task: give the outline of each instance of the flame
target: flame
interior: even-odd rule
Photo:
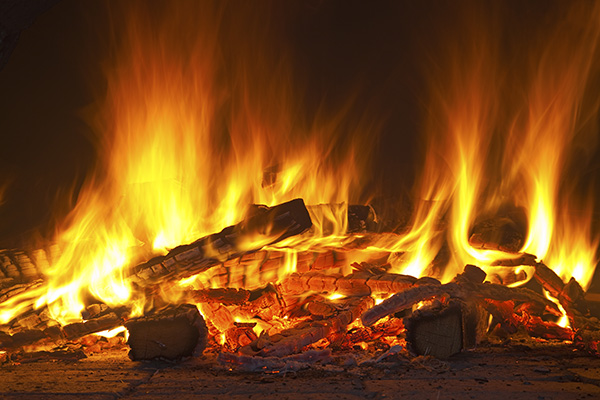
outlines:
[[[153,13],[141,5],[128,2],[116,6],[111,31],[112,46],[105,56],[105,97],[88,119],[96,133],[98,161],[67,220],[58,229],[56,239],[62,252],[45,272],[47,283],[12,298],[0,305],[0,321],[5,323],[29,308],[48,307],[53,318],[64,324],[80,320],[90,296],[110,306],[131,304],[133,316],[143,312],[146,299],[128,282],[129,267],[242,220],[249,204],[273,205],[298,197],[304,198],[315,226],[310,235],[290,238],[263,251],[281,252],[281,258],[247,262],[244,279],[230,283],[234,287],[258,288],[267,282],[259,281],[257,272],[270,283],[298,270],[298,252],[340,247],[348,242],[347,205],[360,199],[362,189],[373,175],[368,174],[369,157],[382,123],[380,116],[358,112],[355,101],[360,92],[333,106],[307,105],[305,82],[281,34],[283,23],[269,7],[281,7],[277,4],[189,2],[182,8],[166,5]],[[583,2],[565,5],[567,13],[549,14],[548,28],[513,49],[503,46],[515,38],[501,29],[503,14],[484,13],[485,4],[465,7],[456,31],[428,58],[431,62],[423,69],[430,85],[424,115],[425,162],[414,190],[416,209],[409,228],[401,234],[381,237],[361,253],[354,251],[335,273],[348,271],[351,263],[387,251],[392,272],[450,280],[467,264],[476,264],[501,275],[523,276],[524,268],[492,270],[494,260],[518,256],[497,250],[475,248],[468,242],[478,216],[495,213],[507,204],[527,210],[528,226],[521,251],[537,255],[565,279],[574,276],[586,289],[594,270],[599,237],[592,232],[593,197],[587,198],[573,178],[594,141],[599,103],[592,96],[600,30],[600,4]],[[219,287],[222,275],[215,269],[179,282],[179,286]],[[224,308],[217,329],[223,331],[238,317]],[[168,301],[181,301],[181,290],[164,291]],[[436,257],[445,252],[449,261],[445,268],[435,267]],[[270,242],[252,238],[240,246],[261,247]],[[235,274],[234,260],[221,260]],[[277,264],[271,271],[261,261]],[[216,312],[203,304],[203,313]]]
[[[89,295],[109,305],[135,304],[138,311],[143,310],[144,296],[134,291],[127,279],[127,269],[139,262],[240,221],[248,204],[274,205],[300,196],[309,204],[350,202],[364,173],[372,138],[364,134],[376,135],[378,124],[356,115],[352,99],[340,105],[338,111],[317,111],[308,116],[303,113],[303,86],[282,43],[277,41],[277,18],[270,17],[265,5],[235,4],[235,12],[225,3],[191,2],[180,8],[167,5],[156,15],[140,4],[121,4],[114,9],[111,34],[113,41],[106,63],[106,90],[104,102],[90,121],[97,134],[98,165],[78,197],[77,205],[56,234],[63,253],[46,272],[48,285],[0,305],[0,315],[5,323],[25,308],[49,306],[55,318],[63,324],[79,320]],[[290,250],[286,256],[285,268],[288,274],[295,269],[295,252]],[[336,221],[335,234],[343,234],[346,227],[342,221]],[[333,218],[338,218],[345,211],[343,207]],[[323,229],[317,225],[316,236]]]
[[[600,32],[600,7],[596,4],[577,4],[568,7],[566,19],[559,11],[541,37],[533,37],[525,51],[514,50],[524,68],[515,68],[503,58],[501,41],[506,34],[499,30],[498,16],[486,15],[480,5],[463,10],[464,23],[443,49],[437,49],[427,76],[431,86],[431,98],[426,112],[427,154],[416,198],[425,200],[418,209],[410,232],[398,242],[396,251],[402,249],[411,253],[405,271],[418,276],[428,269],[441,245],[433,221],[446,220],[452,260],[442,275],[445,280],[451,279],[467,262],[487,267],[495,260],[515,257],[499,251],[477,249],[469,244],[470,232],[479,213],[494,212],[503,204],[522,206],[528,211],[529,228],[522,250],[543,259],[565,279],[575,276],[585,289],[589,285],[597,260],[598,235],[592,236],[593,203],[589,201],[584,208],[580,206],[581,192],[574,196],[575,184],[565,180],[578,173],[572,167],[574,154],[582,154],[581,148],[594,146],[597,127],[593,123],[598,113],[598,103],[590,94]],[[428,203],[435,200],[434,208]]]

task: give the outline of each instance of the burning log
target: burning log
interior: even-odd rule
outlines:
[[[516,215],[506,216],[497,216],[479,221],[475,225],[469,239],[469,244],[476,248],[501,251],[511,253],[516,253],[522,247],[524,240],[524,233],[522,229],[519,225],[525,225],[522,220],[525,219],[525,214],[514,217]],[[520,224],[515,222],[514,219],[521,220]]]
[[[361,317],[363,325],[370,326],[380,319],[413,306],[419,302],[430,299],[434,297],[447,295],[448,285],[443,285],[428,284],[412,287],[400,292],[385,300],[380,304],[366,311]]]
[[[235,352],[241,347],[251,344],[254,340],[259,339],[253,329],[256,323],[243,323],[235,322],[233,327],[224,332],[224,345],[226,349],[230,352]]]
[[[106,330],[113,329],[124,324],[125,318],[128,312],[121,310],[113,310],[109,309],[91,319],[84,322],[68,324],[61,327],[57,325],[45,327],[38,327],[30,329],[22,329],[12,335],[5,332],[0,332],[0,349],[8,351],[29,346],[43,346],[50,345],[54,346],[63,344],[69,341],[73,341],[90,334]]]
[[[313,226],[310,217],[302,199],[296,199],[270,208],[266,207],[240,223],[226,228],[221,231],[198,240],[192,244],[180,246],[173,249],[165,256],[156,257],[147,262],[134,267],[131,279],[141,286],[147,286],[158,282],[162,278],[168,275],[170,279],[179,279],[191,276],[201,272],[226,260],[240,256],[245,253],[256,251],[267,245],[275,243],[291,236],[299,234]]]
[[[561,315],[560,311],[555,304],[542,296],[530,290],[523,288],[509,288],[501,285],[490,283],[481,283],[485,277],[485,273],[476,267],[467,265],[464,273],[457,276],[453,282],[443,285],[432,283],[412,287],[396,294],[369,310],[361,316],[362,321],[365,326],[370,326],[378,320],[386,316],[410,307],[419,302],[442,296],[458,298],[463,300],[476,299],[480,301],[487,299],[492,299],[501,301],[514,299],[531,304],[535,309],[547,310],[556,315]]]
[[[207,344],[207,327],[196,306],[184,304],[177,307],[172,307],[161,311],[128,321],[125,325],[129,332],[129,338],[127,343],[130,347],[129,356],[133,361],[158,359],[177,360],[185,357],[201,355]]]
[[[340,274],[323,274],[312,272],[302,274],[294,273],[289,275],[281,284],[281,292],[285,295],[296,295],[312,291],[319,293],[336,293],[348,296],[363,296],[373,294],[383,294],[399,292],[418,284],[435,280],[431,278],[420,280],[411,276],[406,275],[386,273],[374,274],[369,271],[360,271],[344,276]]]
[[[589,315],[589,308],[585,298],[585,294],[583,290],[576,280],[572,278],[566,285],[559,276],[551,269],[542,263],[535,264],[535,271],[534,278],[549,292],[551,296],[557,299],[566,311],[568,316],[572,318],[578,315]]]
[[[161,278],[172,280],[184,278],[200,272],[231,258],[239,257],[243,254],[251,254],[264,246],[304,232],[313,225],[302,199],[297,199],[270,208],[266,207],[250,217],[236,225],[225,228],[221,232],[202,238],[191,244],[177,247],[164,256],[154,258],[133,268],[131,275],[126,278],[139,286],[144,287],[158,283]],[[27,290],[33,290],[39,285],[38,281],[32,282],[27,281],[39,278],[42,269],[47,268],[49,264],[50,252],[37,251],[36,263],[25,252],[9,251],[5,250],[0,252],[0,270],[7,278],[7,287],[0,295],[6,299]],[[28,308],[23,312],[30,312]],[[16,319],[21,317],[17,314]]]
[[[53,246],[48,249],[39,249],[29,252],[21,250],[0,250],[0,288],[12,288],[12,286],[22,283],[27,283],[44,279],[44,272],[49,268],[51,260],[57,256],[58,250],[58,246]]]

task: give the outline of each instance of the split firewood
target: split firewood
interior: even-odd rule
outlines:
[[[43,280],[40,279],[24,283],[13,283],[9,286],[5,288],[0,290],[0,303],[3,303],[8,300],[18,295],[27,291],[34,290],[39,287],[43,284]]]
[[[200,239],[191,244],[177,247],[171,250],[167,255],[154,258],[147,262],[134,267],[130,279],[141,286],[148,286],[167,276],[171,279],[182,279],[199,273],[226,260],[240,256],[245,253],[259,250],[263,247],[304,232],[312,226],[310,217],[302,199],[296,199],[270,208],[266,208],[237,224],[226,228],[219,232]]]
[[[290,265],[295,265],[296,272],[301,273],[316,271],[340,269],[347,266],[348,262],[345,251],[326,250],[320,251],[301,251],[294,254],[287,251],[270,248],[245,254],[214,266],[208,270],[197,275],[194,284],[203,287],[232,287],[253,290],[283,279],[290,269]]]
[[[430,284],[411,287],[396,294],[362,314],[361,319],[363,325],[370,326],[382,318],[411,307],[419,302],[446,295],[449,287],[455,283],[445,285],[440,285]]]
[[[129,332],[129,338],[127,343],[130,347],[129,357],[134,361],[143,360],[163,359],[174,361],[185,357],[201,355],[207,344],[207,328],[203,318],[196,306],[184,304],[177,307],[173,307],[130,320],[125,325]]]
[[[287,310],[286,305],[275,286],[270,284],[261,289],[252,291],[247,302],[246,302],[236,309],[234,315],[243,319],[258,318],[265,320],[272,320],[275,316],[282,317],[285,315]]]
[[[484,219],[475,223],[471,234],[469,238],[469,244],[475,248],[501,251],[510,253],[514,253],[520,250],[524,241],[524,233],[513,219],[508,217],[496,217]]]
[[[225,331],[223,335],[224,337],[224,346],[227,352],[231,353],[235,352],[240,348],[247,345],[251,344],[253,341],[258,339],[258,337],[254,331],[254,327],[257,323],[243,323],[235,322],[233,327]]]
[[[491,263],[491,266],[506,266],[510,267],[525,266],[535,266],[537,263],[537,257],[534,255],[526,253],[521,253],[512,257],[505,257],[507,258],[497,260]]]
[[[145,287],[153,285],[159,282],[164,284],[164,278],[171,281],[191,276],[219,264],[226,260],[259,250],[264,246],[280,241],[288,237],[299,234],[310,228],[312,224],[307,210],[302,199],[296,199],[270,208],[266,207],[254,215],[236,225],[225,228],[221,232],[202,238],[191,244],[177,247],[170,251],[166,256],[156,257],[133,268],[130,275],[126,279],[140,287]],[[0,255],[0,260],[5,272],[11,277],[20,276],[33,279],[37,274],[29,271],[37,270],[30,257],[25,257],[24,252],[14,252],[2,251]],[[35,285],[24,288],[26,290],[35,290]],[[15,290],[22,290],[22,285]],[[42,254],[37,259],[43,259]],[[43,252],[46,256],[49,252]],[[29,308],[23,311],[28,312]]]

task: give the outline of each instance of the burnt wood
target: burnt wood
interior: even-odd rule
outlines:
[[[297,199],[269,208],[261,209],[248,218],[237,224],[226,228],[219,232],[200,239],[188,245],[179,246],[171,250],[167,255],[154,258],[147,262],[134,267],[130,278],[140,285],[145,286],[153,284],[167,276],[171,279],[179,279],[191,276],[201,272],[224,261],[258,250],[267,245],[273,244],[289,237],[303,233],[313,225],[310,216],[302,199]]]
[[[130,347],[129,358],[134,361],[160,359],[173,361],[188,357],[201,355],[206,346],[208,331],[204,320],[195,305],[184,304],[176,307],[171,307],[161,311],[128,321],[125,325],[129,332],[129,338],[127,343]]]

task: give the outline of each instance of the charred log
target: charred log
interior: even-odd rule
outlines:
[[[199,273],[223,261],[237,257],[243,254],[258,250],[267,245],[275,243],[291,236],[299,234],[313,226],[310,217],[302,199],[296,199],[270,208],[266,208],[237,224],[226,228],[221,231],[198,240],[192,244],[176,247],[165,256],[155,258],[134,268],[132,278],[140,287],[155,283],[160,279],[168,275],[172,279],[180,279]]]
[[[487,299],[491,299],[503,301],[508,300],[518,300],[532,305],[532,307],[541,311],[546,310],[556,315],[562,315],[556,305],[535,292],[524,288],[509,288],[501,285],[489,283],[480,283],[481,277],[480,269],[474,266],[467,266],[464,273],[457,276],[453,282],[443,285],[430,283],[412,287],[396,294],[369,310],[361,316],[362,321],[365,326],[370,326],[378,320],[386,316],[408,308],[421,301],[444,296],[467,300],[475,299],[481,302]]]
[[[464,347],[464,334],[463,317],[461,306],[458,302],[451,302],[447,305],[442,305],[440,302],[437,306],[420,309],[414,312],[411,317],[403,319],[406,327],[406,339],[408,348],[414,355],[429,355],[441,359],[445,359],[461,351]]]
[[[129,338],[127,343],[130,347],[129,357],[134,361],[143,360],[163,359],[173,361],[185,357],[201,355],[207,344],[207,327],[202,317],[195,305],[181,305],[128,321],[125,325],[129,332]]]
[[[19,328],[17,332],[12,334],[4,332],[0,332],[0,350],[11,351],[15,349],[30,346],[55,346],[63,344],[67,342],[76,340],[87,335],[98,332],[115,328],[124,324],[125,318],[128,312],[121,310],[111,310],[109,309],[90,320],[84,322],[68,324],[61,327],[56,325],[50,326],[43,324],[27,329]]]

